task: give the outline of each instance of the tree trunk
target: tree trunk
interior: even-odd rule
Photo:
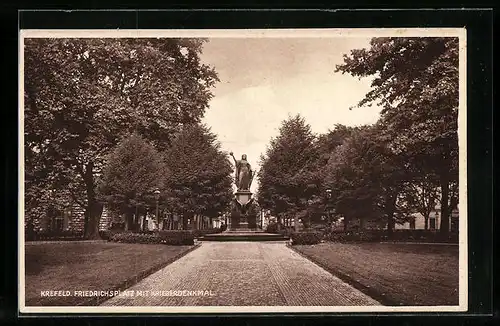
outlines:
[[[343,227],[345,232],[346,231],[348,230],[348,226],[349,222],[347,218],[344,216],[343,223]]]
[[[125,220],[125,230],[128,231],[133,229],[134,218],[134,214],[132,210],[133,209],[129,209],[128,211],[127,209]]]
[[[424,230],[428,230],[428,228],[429,216],[424,216]]]
[[[85,213],[88,217],[88,225],[85,236],[85,239],[90,240],[100,240],[101,238],[99,234],[99,223],[100,219],[103,209],[103,205],[95,201],[89,201],[89,204],[86,209]]]
[[[187,230],[188,227],[187,226],[188,219],[187,218],[184,214],[182,217],[182,228],[183,230]]]
[[[386,208],[385,208],[387,219],[387,228],[388,238],[391,239],[395,228],[395,222],[394,215],[396,206],[397,194],[392,194],[394,195],[389,196],[387,201],[386,204]]]
[[[147,216],[148,215],[144,214],[142,220],[142,229],[143,231],[147,231],[149,229],[148,226],[147,220]]]
[[[387,221],[388,225],[387,228],[388,234],[388,238],[391,239],[393,235],[395,227],[395,222],[393,214],[391,214],[387,216]]]
[[[450,220],[449,213],[449,177],[447,172],[444,172],[440,178],[441,194],[442,192],[441,201],[441,213],[440,234],[447,234],[449,231],[449,224]]]
[[[86,187],[87,202],[87,206],[85,210],[85,217],[87,220],[84,236],[84,238],[90,240],[101,239],[99,233],[99,223],[103,209],[103,204],[99,203],[96,198],[94,177],[93,176],[93,162],[89,162],[86,166],[84,173],[84,180]]]

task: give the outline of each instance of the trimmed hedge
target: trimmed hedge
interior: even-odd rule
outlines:
[[[284,236],[290,236],[295,232],[293,227],[284,227],[284,228],[277,232],[278,233]]]
[[[195,238],[199,238],[205,236],[203,235],[212,234],[221,233],[223,229],[219,228],[209,228],[211,229],[195,230],[191,230]]]
[[[111,236],[109,240],[114,242],[125,243],[131,243],[152,244],[157,244],[161,243],[161,239],[159,236],[150,234],[145,234],[128,232],[124,232],[122,233],[117,233]]]
[[[166,231],[166,230],[154,233],[144,233],[124,232],[113,234],[109,239],[109,241],[124,243],[156,244],[177,245],[194,245],[194,237],[191,231],[176,231],[178,230]]]
[[[292,246],[293,245],[312,245],[320,243],[323,238],[323,234],[321,232],[313,231],[307,231],[305,232],[295,232],[291,233]]]
[[[280,233],[277,228],[282,229],[283,227],[284,226],[280,223],[269,223],[266,227],[266,233]]]
[[[451,232],[445,235],[441,234],[440,230],[431,230],[413,229],[415,230],[407,229],[402,230],[394,230],[394,231],[390,238],[385,230],[384,233],[381,237],[382,241],[409,242],[420,242],[443,243],[458,243],[458,232]]]
[[[194,245],[194,235],[191,231],[185,230],[163,230],[158,233],[158,235],[161,239],[161,243],[172,245]]]
[[[83,239],[84,235],[82,231],[73,230],[59,231],[30,231],[26,230],[25,237],[27,241],[55,241],[59,240],[62,241],[79,240]]]
[[[109,229],[107,230],[101,230],[100,229],[99,234],[102,240],[107,240],[109,241],[112,236],[119,233],[123,233],[124,231],[125,230],[115,229]]]
[[[380,242],[382,239],[382,233],[378,232],[368,231],[333,231],[325,236],[326,240],[334,242]]]
[[[458,233],[450,233],[444,237],[438,230],[417,230],[406,229],[402,230],[394,230],[390,236],[386,230],[366,230],[348,231],[338,230],[329,232],[325,235],[325,239],[334,242],[379,242],[383,241],[396,242],[419,242],[442,243],[458,243]]]

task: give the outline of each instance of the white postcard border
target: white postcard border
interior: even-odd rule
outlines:
[[[337,29],[220,29],[199,30],[194,29],[172,30],[21,30],[19,41],[19,107],[18,138],[19,178],[18,208],[19,244],[18,269],[19,313],[49,314],[54,313],[74,314],[97,313],[164,313],[168,314],[187,313],[321,313],[329,312],[360,313],[391,312],[395,313],[416,312],[467,312],[468,300],[467,195],[467,146],[466,59],[466,28],[367,28]],[[25,251],[24,226],[24,97],[24,38],[48,38],[136,38],[141,37],[214,38],[293,38],[384,37],[458,37],[460,46],[459,59],[459,117],[458,121],[459,157],[459,209],[460,213],[459,228],[459,305],[455,306],[308,306],[221,306],[169,307],[139,307],[125,306],[117,307],[95,306],[81,307],[73,306],[69,307],[55,306],[34,307],[25,305],[25,275],[24,271]]]

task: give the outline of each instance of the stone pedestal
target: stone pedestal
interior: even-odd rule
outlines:
[[[252,193],[249,191],[240,191],[242,190],[235,192],[235,197],[236,201],[240,204],[242,210],[245,210],[247,204],[249,204],[252,199]]]
[[[246,216],[248,208],[252,201],[252,193],[249,191],[242,191],[240,190],[235,193],[234,205],[232,214],[231,215],[231,221],[230,230],[235,231],[250,231],[249,225],[252,226],[256,223],[249,223],[247,216]]]

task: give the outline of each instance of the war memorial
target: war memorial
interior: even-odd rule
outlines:
[[[266,233],[257,226],[257,210],[254,209],[254,200],[253,195],[250,189],[255,173],[252,169],[250,164],[247,159],[247,155],[243,154],[240,160],[237,160],[232,152],[230,154],[234,161],[235,167],[235,176],[234,180],[237,189],[231,204],[231,212],[228,227],[226,231],[218,234],[209,234],[204,236],[201,240],[208,241],[281,241],[289,239],[279,234]]]

